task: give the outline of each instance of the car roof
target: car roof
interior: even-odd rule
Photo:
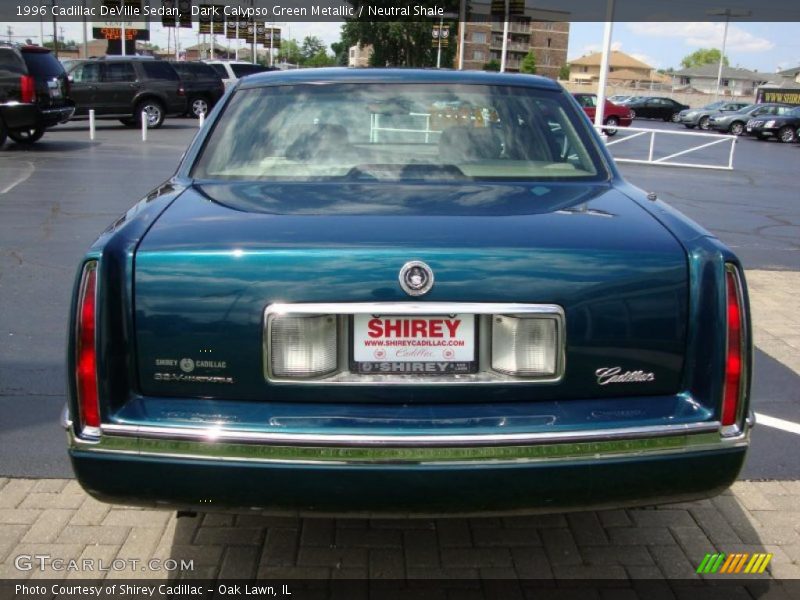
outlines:
[[[438,83],[461,84],[504,85],[534,87],[561,91],[561,86],[553,80],[541,76],[477,71],[463,71],[444,69],[419,69],[325,68],[317,69],[301,69],[281,71],[271,71],[248,76],[240,83],[240,87],[256,87],[267,85],[315,83]]]

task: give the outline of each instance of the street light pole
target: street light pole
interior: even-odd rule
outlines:
[[[505,0],[504,5],[504,19],[503,36],[501,56],[500,72],[505,72],[506,68],[507,51],[509,31],[509,0]]]
[[[597,96],[597,104],[594,123],[596,127],[602,127],[604,122],[607,78],[609,66],[611,49],[611,42],[613,33],[614,5],[614,0],[608,0],[607,7],[607,13],[604,31],[603,52],[601,62],[598,85]]]
[[[437,61],[436,68],[439,69],[441,68],[441,53],[442,45],[443,23],[443,17],[440,18],[439,30],[437,38],[438,43],[437,46]]]

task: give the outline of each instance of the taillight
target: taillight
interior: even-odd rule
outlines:
[[[29,75],[23,75],[20,77],[21,99],[21,103],[31,103],[35,102],[36,96],[36,87],[34,78]]]
[[[746,351],[744,323],[744,310],[741,284],[736,268],[731,265],[726,265],[725,277],[726,283],[726,319],[727,329],[726,342],[725,373],[721,422],[724,428],[737,425],[744,394]]]
[[[93,261],[86,264],[84,268],[80,284],[77,320],[76,343],[76,359],[75,363],[76,373],[77,395],[81,432],[90,435],[99,435],[100,421],[97,382],[96,323],[96,292],[97,262]]]

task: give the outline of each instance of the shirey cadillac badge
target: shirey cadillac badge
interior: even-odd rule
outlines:
[[[409,296],[421,296],[427,293],[433,287],[434,281],[434,277],[433,272],[429,266],[423,262],[419,261],[410,261],[403,265],[399,274],[399,281],[402,288]]]

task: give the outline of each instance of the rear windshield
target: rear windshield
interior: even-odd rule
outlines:
[[[155,61],[151,62],[141,61],[141,65],[147,77],[151,79],[161,79],[179,81],[179,76],[169,63]]]
[[[230,64],[231,68],[233,72],[237,78],[241,78],[252,74],[264,72],[270,69],[259,65],[249,64]]]
[[[49,52],[23,52],[22,55],[27,65],[29,74],[37,78],[43,78],[50,79],[62,76],[65,72],[63,67],[59,61]]]
[[[267,179],[302,181],[337,179],[362,180],[559,180],[596,180],[606,176],[583,112],[578,112],[562,92],[526,88],[477,85],[443,85],[331,84],[274,86],[238,90],[218,122],[194,168],[193,177],[212,180]]]

